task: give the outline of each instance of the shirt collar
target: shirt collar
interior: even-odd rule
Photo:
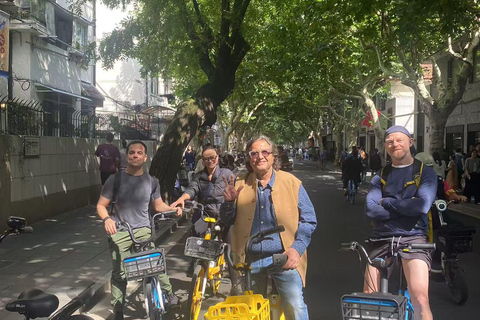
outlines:
[[[268,183],[265,187],[264,189],[268,188],[273,189],[273,187],[275,179],[275,170],[272,170],[272,174],[271,178]],[[260,180],[256,179],[257,185],[260,188],[262,188],[262,186],[260,182]]]

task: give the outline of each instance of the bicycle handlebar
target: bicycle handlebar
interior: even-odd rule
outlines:
[[[124,226],[126,227],[131,239],[134,244],[140,245],[151,242],[154,238],[155,234],[155,222],[158,220],[165,221],[166,220],[175,220],[171,218],[165,218],[165,215],[176,216],[178,211],[174,210],[169,210],[171,211],[166,211],[157,213],[150,218],[150,223],[151,235],[149,238],[142,240],[137,240],[131,227],[129,223],[128,222],[120,221],[116,222],[117,226]],[[161,218],[157,219],[157,217]]]
[[[351,242],[349,243],[342,243],[341,246],[342,246],[341,251],[357,251],[360,255],[362,260],[367,262],[370,265],[378,269],[383,268],[388,268],[393,264],[395,259],[393,259],[388,263],[382,258],[375,258],[371,260],[366,250],[362,245],[357,242]],[[394,247],[393,246],[392,250],[394,257],[399,251],[403,251],[407,252],[413,250],[435,250],[435,243],[414,243],[398,245],[394,238],[387,238],[381,240],[390,241]]]

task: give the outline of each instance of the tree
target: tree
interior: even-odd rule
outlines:
[[[191,87],[190,83],[202,83],[194,92],[191,98],[183,100],[178,106],[177,111],[165,134],[160,147],[152,161],[150,173],[159,178],[161,187],[164,193],[172,193],[176,174],[184,150],[200,126],[212,126],[216,120],[218,107],[231,93],[235,85],[235,73],[249,49],[249,45],[244,36],[244,20],[251,0],[196,1],[176,0],[167,1],[153,0],[140,0],[135,3],[135,15],[123,21],[120,27],[115,30],[101,43],[100,50],[105,67],[110,67],[118,59],[129,57],[138,59],[142,65],[144,72],[153,75],[161,74],[168,78],[173,77],[185,88]],[[104,0],[111,7],[128,4],[129,0]],[[198,80],[190,82],[194,77]]]
[[[378,0],[353,2],[344,0],[338,1],[330,0],[327,6],[330,10],[341,13],[344,21],[348,21],[358,27],[357,33],[365,42],[367,48],[376,53],[379,65],[384,75],[394,79],[399,79],[414,90],[431,125],[430,136],[430,151],[440,151],[443,147],[445,127],[448,117],[457,106],[465,91],[468,80],[472,76],[474,55],[480,46],[479,27],[480,4],[474,0],[456,0],[438,1],[418,0],[414,1],[398,0],[383,1]],[[436,64],[435,52],[446,51],[455,59],[461,63],[461,68],[449,85]],[[434,69],[432,82],[425,78],[422,65],[429,61]]]

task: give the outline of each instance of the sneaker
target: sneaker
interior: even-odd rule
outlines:
[[[115,311],[114,314],[114,318],[112,319],[117,320],[124,320],[124,318],[123,311]]]
[[[168,302],[171,308],[172,307],[179,306],[180,304],[180,300],[176,294],[172,292],[173,293],[168,294],[167,296]]]

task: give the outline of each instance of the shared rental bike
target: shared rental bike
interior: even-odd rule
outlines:
[[[189,315],[191,320],[197,320],[199,316],[203,299],[204,301],[207,285],[215,296],[219,289],[223,273],[226,267],[224,255],[224,244],[221,238],[222,227],[218,224],[216,219],[207,215],[204,210],[204,206],[200,203],[192,202],[194,206],[193,210],[198,210],[200,217],[207,225],[207,229],[204,237],[188,237],[186,243],[184,253],[185,255],[195,259],[196,263],[192,277],[191,284],[188,294]]]
[[[208,312],[205,316],[205,320],[235,320],[239,319],[246,320],[286,320],[281,305],[281,301],[273,280],[271,286],[272,288],[267,298],[260,294],[255,294],[252,290],[251,270],[252,256],[251,251],[252,245],[262,242],[264,240],[268,240],[270,235],[282,232],[286,229],[282,226],[277,227],[257,233],[249,238],[245,250],[245,262],[234,265],[230,245],[225,245],[226,256],[229,264],[236,270],[242,273],[245,283],[245,290],[244,295],[234,296],[227,297],[225,301],[209,308]],[[283,267],[287,261],[287,256],[283,254],[274,254],[271,269],[279,269]]]
[[[137,280],[142,281],[146,314],[150,320],[159,320],[163,319],[168,310],[168,305],[166,295],[162,290],[158,277],[159,275],[166,274],[166,262],[164,250],[156,247],[154,242],[156,238],[155,233],[155,225],[157,221],[174,220],[166,216],[175,216],[177,211],[168,211],[155,214],[150,220],[150,226],[151,232],[149,238],[137,239],[135,233],[127,222],[117,222],[118,227],[123,226],[127,229],[133,243],[131,255],[123,260],[126,278],[128,281]]]
[[[61,308],[55,314],[59,304],[59,300],[57,296],[45,292],[39,289],[28,289],[20,294],[17,299],[6,304],[5,309],[8,311],[18,313],[24,316],[24,320],[28,320],[38,318],[48,318],[50,320],[92,320],[94,319],[86,315],[73,315],[77,310],[86,305],[94,294],[93,288],[89,287]],[[7,237],[13,235],[18,235],[24,233],[29,233],[33,232],[33,228],[27,225],[26,220],[21,217],[9,216],[7,223],[9,228],[0,235],[0,243]]]
[[[380,288],[379,292],[371,293],[355,293],[343,295],[341,301],[343,320],[382,320],[387,319],[410,320],[414,319],[414,310],[403,274],[402,265],[398,253],[402,251],[405,252],[414,252],[418,250],[435,250],[435,243],[420,243],[398,244],[398,238],[380,239],[390,244],[390,253],[386,256],[371,259],[365,248],[357,242],[342,244],[342,251],[354,251],[358,252],[362,260],[380,271]],[[392,294],[388,292],[389,275],[389,268],[398,265],[399,273],[398,289],[397,294]]]
[[[432,208],[432,214],[437,213],[440,226],[434,233],[434,238],[438,252],[435,252],[434,257],[441,260],[441,270],[431,269],[432,280],[437,281],[444,281],[447,285],[455,303],[462,305],[468,300],[469,292],[467,282],[464,275],[464,271],[459,262],[458,255],[464,253],[473,251],[473,237],[476,232],[475,226],[450,226],[444,221],[443,214],[451,202],[447,202],[443,200],[436,200]]]

